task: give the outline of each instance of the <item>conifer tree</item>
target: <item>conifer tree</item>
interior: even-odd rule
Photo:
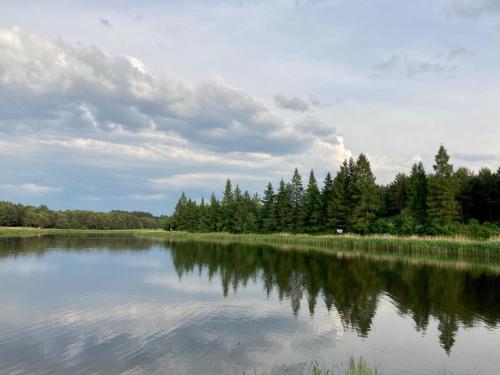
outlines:
[[[233,231],[238,233],[243,231],[246,215],[244,202],[240,187],[236,185],[233,196],[234,196],[234,221]]]
[[[269,181],[262,200],[262,204],[259,215],[259,226],[263,232],[273,232],[276,228],[276,224],[275,195],[273,187]]]
[[[258,202],[258,197],[256,201],[256,199],[251,197],[248,191],[244,191],[242,199],[242,213],[241,215],[243,219],[242,232],[257,232],[257,207],[256,203]]]
[[[235,201],[231,181],[228,179],[226,182],[225,188],[223,196],[221,203],[221,211],[222,227],[223,231],[232,232],[234,231],[235,207]]]
[[[196,229],[197,231],[206,232],[210,232],[211,230],[210,226],[209,211],[209,206],[205,204],[205,202],[204,197],[202,197],[200,205],[198,207],[198,225]]]
[[[390,216],[397,215],[401,214],[407,205],[408,197],[408,183],[409,178],[403,173],[397,173],[393,181],[385,190],[384,197],[384,201],[385,205],[384,214]]]
[[[333,180],[331,176],[330,172],[328,172],[324,179],[323,186],[321,192],[321,215],[320,222],[322,226],[326,225],[328,221],[328,208],[329,204],[332,199],[333,195]]]
[[[290,204],[291,202],[290,219],[291,229],[294,231],[299,231],[302,225],[303,209],[303,203],[304,191],[301,178],[297,168],[295,168],[290,185]]]
[[[408,208],[409,212],[416,224],[421,226],[425,225],[427,218],[427,207],[428,185],[427,177],[423,163],[419,162],[414,164],[412,168],[408,183]]]
[[[275,210],[276,214],[276,230],[283,232],[290,230],[290,218],[291,208],[290,187],[281,179],[276,197],[276,206]]]
[[[172,216],[172,225],[175,230],[188,230],[187,219],[187,212],[188,206],[187,208],[188,201],[185,193],[183,191],[176,205],[174,212]]]
[[[457,200],[458,186],[457,181],[453,173],[453,167],[449,162],[449,157],[445,148],[441,145],[435,158],[434,173],[429,177],[428,186],[429,189],[427,202],[428,204],[428,213],[432,224],[438,226],[445,226],[453,223],[457,221],[459,216],[459,209]]]
[[[208,215],[210,222],[210,230],[214,232],[218,232],[222,230],[220,201],[219,203],[219,201],[216,197],[214,193],[211,194],[209,209],[208,207]]]
[[[332,229],[339,229],[346,230],[350,218],[351,206],[351,178],[352,170],[354,167],[354,162],[351,157],[348,163],[347,159],[345,159],[333,181],[332,188],[332,198],[328,205],[328,216],[327,226]]]
[[[318,230],[320,225],[322,204],[321,198],[321,194],[317,185],[313,170],[311,170],[308,185],[306,191],[304,195],[303,204],[303,214],[302,223],[303,225],[301,229],[306,230]]]
[[[461,222],[465,224],[467,219],[470,217],[470,212],[472,204],[472,198],[473,190],[472,188],[475,178],[473,171],[469,170],[469,168],[461,167],[457,169],[454,175],[458,186],[457,199],[459,207],[459,214]]]
[[[189,198],[187,202],[186,209],[186,230],[191,231],[196,231],[198,227],[199,223],[199,218],[198,207],[195,201],[190,198]]]
[[[375,178],[371,170],[370,164],[367,158],[364,154],[360,154],[352,173],[351,190],[351,199],[352,211],[348,226],[357,232],[366,232],[376,217],[376,213],[380,207],[380,198],[379,189],[375,182]]]

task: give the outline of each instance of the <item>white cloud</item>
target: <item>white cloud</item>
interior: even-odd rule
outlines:
[[[18,28],[0,30],[0,82],[3,88],[4,104],[0,106],[0,112],[7,115],[0,121],[0,129],[10,133],[31,131],[36,132],[51,130],[65,133],[92,134],[98,130],[102,132],[120,132],[124,131],[141,132],[153,130],[159,133],[170,132],[206,148],[223,152],[234,151],[281,153],[295,153],[306,148],[314,139],[307,133],[300,132],[266,106],[264,102],[216,77],[193,86],[189,86],[171,79],[163,74],[148,72],[141,61],[134,57],[110,56],[95,47],[76,46],[40,35],[26,32]],[[11,93],[15,93],[15,103],[11,97]],[[298,103],[293,97],[291,102]]]
[[[62,187],[57,187],[41,185],[33,183],[25,183],[23,184],[0,184],[0,191],[18,194],[37,195],[47,194],[50,193],[62,191]]]

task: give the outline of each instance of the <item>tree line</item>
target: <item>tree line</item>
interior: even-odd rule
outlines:
[[[409,234],[467,234],[477,238],[499,233],[500,215],[500,167],[495,173],[484,167],[476,174],[472,170],[462,167],[455,170],[449,160],[449,156],[444,146],[440,146],[435,158],[432,173],[427,173],[422,162],[414,163],[409,174],[399,173],[389,185],[378,185],[366,155],[360,154],[356,160],[352,158],[344,161],[334,177],[328,172],[320,187],[312,170],[305,187],[299,172],[296,168],[289,183],[282,179],[276,188],[270,182],[261,196],[252,194],[227,180],[221,200],[213,192],[208,202],[203,199],[199,203],[182,193],[178,201],[173,214],[167,223],[167,229],[207,232],[287,232],[324,233],[335,232]]]
[[[165,218],[161,217],[156,217],[149,213],[136,211],[132,212],[122,211],[116,210],[108,212],[98,212],[79,210],[54,211],[43,205],[36,207],[2,201],[0,201],[0,226],[17,227],[15,226],[33,227],[67,229],[156,229],[163,228]]]

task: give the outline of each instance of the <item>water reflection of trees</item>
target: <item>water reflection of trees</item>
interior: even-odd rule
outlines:
[[[30,255],[35,254],[42,255],[51,250],[63,249],[66,251],[73,251],[77,252],[98,250],[117,251],[129,251],[146,250],[150,249],[153,242],[151,239],[126,236],[111,235],[107,236],[99,235],[95,236],[89,235],[76,235],[74,236],[51,236],[6,238],[0,239],[0,260],[6,257]]]
[[[371,329],[379,298],[388,294],[401,315],[410,316],[414,320],[416,330],[425,332],[431,318],[437,319],[441,345],[449,353],[454,343],[459,326],[471,327],[480,321],[491,327],[496,327],[500,319],[500,277],[481,271],[469,271],[400,262],[382,262],[367,258],[349,259],[316,253],[281,251],[268,247],[198,243],[176,243],[171,246],[173,263],[180,278],[185,273],[206,269],[210,279],[219,274],[222,281],[222,289],[225,296],[232,289],[236,291],[239,286],[245,286],[249,281],[261,278],[268,296],[275,289],[280,299],[289,299],[294,313],[298,314],[303,296],[307,297],[309,313],[313,315],[318,299],[322,299],[328,309],[336,308],[344,325],[354,328],[360,336],[366,337]]]

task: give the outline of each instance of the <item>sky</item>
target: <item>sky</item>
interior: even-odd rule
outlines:
[[[476,170],[484,165],[497,170],[500,162],[500,0],[434,0],[406,1],[388,0],[164,1],[21,1],[0,0],[0,199],[34,205],[45,204],[54,209],[143,210],[159,214],[170,214],[182,190],[197,200],[222,190],[227,178],[251,192],[262,192],[267,183],[289,178],[296,166],[306,179],[312,168],[320,181],[328,171],[335,173],[343,159],[364,153],[369,157],[378,182],[386,185],[397,172],[408,172],[415,161],[422,160],[428,171],[432,171],[433,157],[441,143],[448,149],[455,167],[464,165]]]

